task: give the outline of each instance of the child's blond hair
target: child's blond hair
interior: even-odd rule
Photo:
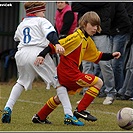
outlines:
[[[101,31],[100,23],[100,19],[99,15],[95,12],[94,11],[90,11],[88,12],[87,12],[80,18],[78,23],[79,27],[78,28],[82,30],[83,33],[85,33],[84,27],[88,24],[86,23],[90,23],[92,26],[97,25],[97,32],[100,33]]]

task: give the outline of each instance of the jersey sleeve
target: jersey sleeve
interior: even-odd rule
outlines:
[[[83,60],[86,60],[91,62],[98,63],[100,60],[102,56],[102,52],[97,49],[95,44],[93,40],[90,38],[89,38],[88,42],[88,46],[84,55]]]
[[[81,45],[81,40],[83,39],[80,39],[79,34],[78,36],[77,32],[74,33],[69,35],[65,38],[59,40],[59,42],[65,49],[64,57],[65,56],[66,56],[72,52],[79,46]]]
[[[49,45],[51,49],[51,52],[49,53],[54,54],[56,53],[55,46],[54,45],[50,43]]]
[[[56,31],[54,27],[47,19],[43,18],[41,20],[40,26],[41,24],[41,29],[46,38],[47,38],[47,35],[52,32],[54,31],[55,33]]]
[[[20,41],[18,35],[18,28],[15,32],[14,39],[14,41],[17,41],[15,42]]]

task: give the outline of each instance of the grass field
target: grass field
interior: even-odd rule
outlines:
[[[99,119],[95,122],[88,122],[82,119],[79,120],[82,120],[85,124],[85,126],[81,127],[69,125],[64,125],[63,121],[64,117],[63,110],[62,106],[60,104],[49,116],[49,120],[53,123],[52,125],[40,124],[35,124],[31,122],[31,119],[33,115],[39,111],[39,110],[48,99],[52,96],[56,94],[55,90],[52,87],[49,91],[45,89],[45,85],[42,81],[38,80],[40,81],[35,81],[33,84],[33,89],[29,91],[24,91],[20,97],[19,98],[14,107],[12,114],[12,119],[10,124],[2,124],[1,120],[0,122],[0,131],[48,131],[46,132],[51,131],[51,132],[58,131],[56,132],[63,131],[79,131],[77,132],[86,131],[84,132],[91,131],[105,131],[109,132],[110,131],[124,132],[126,131],[120,128],[119,128],[116,122],[116,114],[118,110],[124,107],[133,107],[133,101],[125,101],[115,100],[113,104],[111,105],[103,105],[102,103],[104,99],[105,98],[99,98],[97,97],[94,101],[88,108],[88,110]],[[13,85],[14,85],[15,81],[14,80],[7,83],[0,83],[0,109],[2,110],[8,98]],[[70,97],[73,108],[73,111],[76,107],[76,101],[80,100],[82,96],[78,94],[75,95]],[[129,132],[133,132],[133,128],[132,130],[126,130]]]

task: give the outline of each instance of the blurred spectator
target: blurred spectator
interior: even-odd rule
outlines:
[[[124,4],[125,3],[116,2],[114,3],[110,3],[111,5],[111,37],[110,37],[112,45],[112,53],[113,51],[117,51],[121,52],[121,56],[116,62],[115,58],[113,61],[112,59],[112,64],[114,72],[115,78],[115,86],[117,91],[119,91],[120,88],[122,88],[124,80],[124,66],[125,54],[125,50],[128,43],[130,39],[131,23],[126,10]]]
[[[126,5],[125,6],[129,17],[132,24],[132,29],[130,42],[129,42],[127,47],[126,50],[126,51],[128,55],[127,56],[127,60],[126,58],[127,62],[124,64],[126,64],[125,71],[125,78],[122,88],[118,91],[117,98],[117,99],[122,100],[128,100],[132,98],[133,98],[133,80],[132,82],[133,76],[133,3],[129,2],[131,3],[128,2],[124,4]]]
[[[55,27],[59,35],[59,38],[63,38],[70,34],[74,32],[74,31],[77,26],[77,13],[74,13],[71,8],[71,7],[68,2],[62,1],[57,1],[56,4],[57,4],[57,8],[55,16]]]
[[[59,38],[59,39],[63,38],[72,33],[73,33],[77,25],[77,13],[74,13],[72,10],[70,4],[69,6],[69,2],[63,1],[57,1],[56,3],[57,9],[55,15],[55,28],[58,34]],[[55,58],[52,59],[55,59],[56,65],[57,66],[59,62],[59,56],[58,54],[55,54],[51,56]]]

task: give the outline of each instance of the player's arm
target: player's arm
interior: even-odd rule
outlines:
[[[53,44],[49,44],[44,50],[39,53],[34,63],[34,64],[38,66],[38,65],[43,63],[44,61],[45,56],[49,53],[54,54],[55,52],[55,46],[54,48]]]
[[[105,61],[110,60],[115,58],[118,59],[121,55],[121,53],[119,52],[115,52],[113,53],[102,53],[101,59],[99,59]]]
[[[48,53],[53,54],[57,53],[55,52],[55,48],[51,43],[42,51],[41,51],[37,57],[41,56],[41,57],[45,58],[45,57]]]
[[[55,46],[57,51],[62,51],[60,52],[64,51],[62,49],[62,45],[61,47],[58,41],[57,33],[55,32],[51,32],[47,35],[47,39],[53,44],[47,46],[44,50],[40,52],[35,61],[34,64],[38,66],[39,65],[43,63],[44,61],[44,57],[45,59],[46,54],[52,52],[53,48],[55,50],[54,46]]]
[[[58,37],[56,32],[52,32],[47,35],[47,39],[54,45],[55,45],[56,49],[56,53],[63,54],[64,54],[65,50],[60,44],[58,41]]]

